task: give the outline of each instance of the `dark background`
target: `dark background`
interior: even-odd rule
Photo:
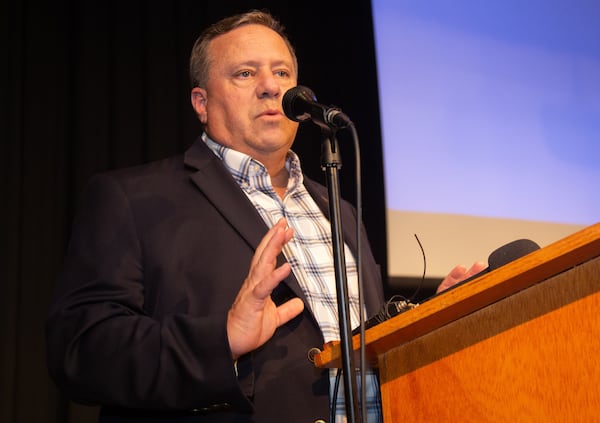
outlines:
[[[311,87],[322,103],[339,105],[355,121],[361,141],[364,197],[364,219],[377,260],[386,274],[385,208],[376,74],[370,1],[301,1],[285,4],[281,1],[126,1],[29,0],[8,2],[0,7],[1,82],[2,232],[6,249],[2,254],[2,292],[0,306],[0,422],[94,422],[97,408],[72,404],[59,392],[47,375],[43,332],[45,316],[69,236],[70,225],[82,187],[91,175],[102,170],[139,164],[184,151],[198,136],[201,129],[190,106],[187,70],[190,48],[203,27],[225,16],[255,8],[268,9],[285,24],[300,61],[299,83]],[[314,124],[303,124],[294,148],[301,158],[305,172],[323,182],[325,177],[320,168],[320,133]],[[342,195],[353,202],[355,198],[354,151],[347,135],[339,134],[344,163],[341,175]]]

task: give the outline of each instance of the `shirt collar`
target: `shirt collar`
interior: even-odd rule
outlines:
[[[216,156],[220,158],[228,170],[240,186],[249,185],[255,188],[263,190],[261,187],[266,185],[270,188],[272,188],[270,177],[264,165],[260,162],[245,154],[222,145],[212,140],[204,131],[201,138]],[[285,166],[289,174],[287,192],[291,193],[299,189],[303,182],[303,175],[299,158],[295,152],[289,150],[287,154]]]

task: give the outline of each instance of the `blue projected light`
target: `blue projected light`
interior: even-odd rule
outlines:
[[[585,225],[600,221],[600,23],[600,2],[579,0],[545,1],[396,1],[372,0],[381,108],[387,207],[396,210],[480,216]]]

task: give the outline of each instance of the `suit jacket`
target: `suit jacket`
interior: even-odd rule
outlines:
[[[75,220],[64,267],[47,323],[48,366],[53,379],[76,401],[103,405],[100,420],[106,422],[139,422],[151,417],[153,422],[312,422],[318,419],[329,420],[329,371],[315,368],[308,358],[308,349],[322,347],[323,339],[317,323],[308,308],[299,316],[280,328],[264,346],[240,358],[234,367],[226,333],[227,313],[247,273],[254,251],[267,230],[265,223],[218,158],[199,139],[184,155],[145,165],[106,173],[93,178],[88,185]],[[380,309],[383,300],[381,278],[364,233],[363,279],[367,311],[370,316]],[[347,245],[356,253],[355,212],[347,202],[342,203],[343,234]],[[296,296],[306,301],[297,280],[291,274],[271,295],[279,304]],[[328,216],[327,193],[323,186],[306,178],[305,185],[324,213]]]

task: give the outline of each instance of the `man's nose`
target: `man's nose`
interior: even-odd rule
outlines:
[[[259,97],[278,97],[281,93],[281,88],[280,84],[275,75],[271,73],[266,73],[260,76],[259,81],[257,88],[257,93]]]

